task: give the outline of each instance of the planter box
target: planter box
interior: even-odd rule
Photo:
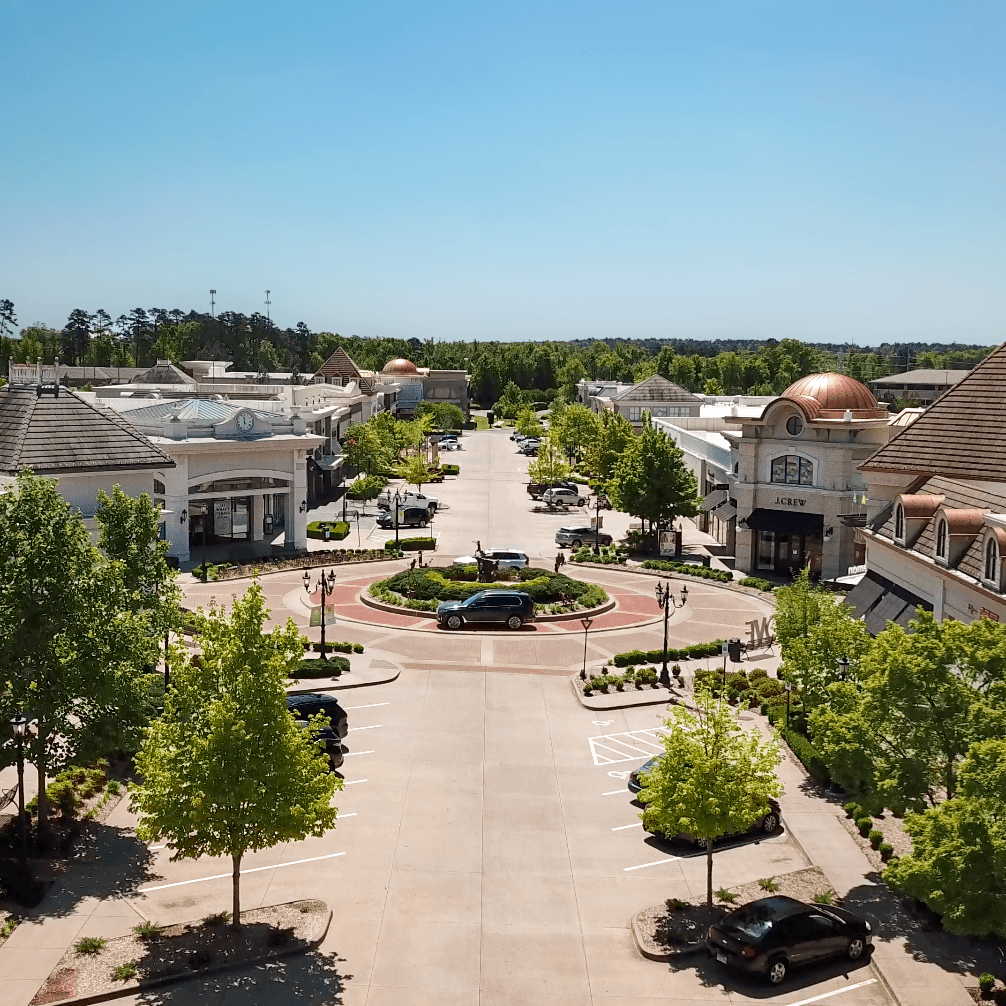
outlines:
[[[436,550],[437,544],[436,539],[401,539],[397,547],[403,551],[411,551]],[[385,548],[392,550],[396,548],[396,544],[394,540],[386,542]]]

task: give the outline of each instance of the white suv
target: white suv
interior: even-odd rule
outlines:
[[[514,549],[496,548],[484,550],[483,557],[497,561],[499,568],[524,568],[528,566],[529,562],[527,555],[520,551]],[[459,565],[474,565],[478,562],[474,556],[465,556],[456,558],[455,563]]]
[[[563,504],[568,505],[585,506],[587,501],[585,497],[581,496],[578,491],[564,487],[554,487],[545,491],[541,496],[542,501],[549,505]]]

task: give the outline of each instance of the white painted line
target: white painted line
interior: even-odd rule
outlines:
[[[369,751],[351,752],[345,752],[344,757],[356,755],[364,755],[374,753],[376,752],[373,750],[367,750]]]
[[[368,781],[367,779],[360,779],[362,780],[345,781],[344,784],[346,786],[355,784],[364,783]]]
[[[390,702],[383,702],[377,703],[363,705],[344,707],[347,711],[352,710],[367,708],[371,708],[390,705]]]
[[[164,849],[168,846],[164,844],[151,846],[149,848],[150,851],[156,851]]]
[[[357,730],[366,730],[379,728],[383,727],[383,724],[376,724],[378,725],[363,726],[361,727],[349,728],[350,731]]]
[[[240,871],[240,875],[310,862],[343,856],[345,852],[331,854],[267,866],[252,868]],[[137,889],[139,893],[146,893],[152,891],[218,879],[230,878],[233,876],[232,872],[223,874]]]
[[[875,978],[857,983],[826,993],[791,1004],[791,1006],[808,1006],[808,1004],[815,1003],[833,996],[875,983],[879,980]]]
[[[629,829],[629,828],[642,827],[642,822],[636,822],[638,823],[622,826],[617,827],[610,829],[613,831],[617,831]]]
[[[669,857],[660,860],[627,868],[623,868],[623,872],[627,872],[675,861],[679,861],[682,857]]]
[[[337,815],[337,820],[342,820],[346,818],[357,816],[357,812],[351,812],[353,813],[341,814]]]
[[[616,795],[624,793],[629,791],[624,788],[619,790],[606,792],[601,794],[603,796]]]

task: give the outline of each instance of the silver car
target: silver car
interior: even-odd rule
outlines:
[[[584,544],[611,545],[613,540],[611,535],[603,532],[599,532],[589,526],[579,525],[572,525],[559,528],[555,536],[555,544],[566,547],[579,547]]]
[[[545,491],[542,495],[542,501],[549,505],[563,504],[569,506],[585,506],[587,501],[578,491],[562,487],[554,487]]]
[[[491,548],[483,551],[483,557],[497,561],[500,568],[526,568],[529,563],[526,553],[515,549],[497,548]],[[477,561],[474,556],[463,556],[455,559],[455,563],[461,565],[474,565]]]

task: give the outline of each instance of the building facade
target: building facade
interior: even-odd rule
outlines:
[[[643,381],[608,394],[604,388],[599,394],[590,396],[590,407],[597,413],[606,410],[616,412],[632,424],[634,431],[638,433],[642,428],[643,413],[649,413],[652,419],[678,417],[698,417],[704,400],[659,375],[653,375]]]
[[[923,406],[929,406],[967,376],[969,370],[947,370],[920,369],[876,379],[868,383],[879,402],[892,402],[896,399],[911,401]]]

